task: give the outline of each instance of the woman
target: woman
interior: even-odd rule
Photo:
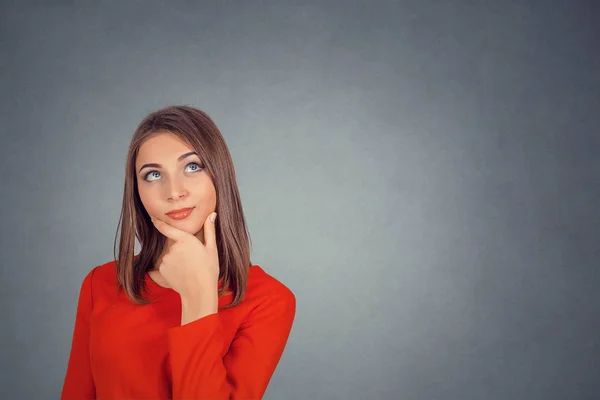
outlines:
[[[224,139],[213,121],[203,111],[187,106],[172,106],[153,112],[142,121],[134,134],[128,151],[123,201],[120,222],[121,229],[118,258],[91,270],[83,280],[79,296],[71,350],[62,392],[63,399],[261,399],[285,347],[295,316],[295,296],[288,288],[250,261],[249,239],[232,161]],[[133,255],[135,236],[141,245],[139,254]]]

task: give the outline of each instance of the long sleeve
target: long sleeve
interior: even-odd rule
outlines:
[[[288,339],[295,315],[296,299],[292,292],[286,288],[275,295],[269,296],[253,309],[238,330],[228,350],[224,348],[223,331],[218,313],[209,315],[187,324],[170,329],[168,333],[168,343],[171,362],[174,399],[232,399],[239,400],[261,399],[280,359]]]
[[[96,395],[95,387],[91,371],[89,347],[90,318],[93,306],[92,291],[92,279],[96,268],[93,268],[83,280],[80,291],[75,320],[72,342],[68,364],[62,391],[61,400],[74,400],[95,399]]]

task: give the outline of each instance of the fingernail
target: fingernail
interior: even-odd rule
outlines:
[[[213,213],[210,218],[210,221],[214,223],[216,219],[217,215],[217,213]]]

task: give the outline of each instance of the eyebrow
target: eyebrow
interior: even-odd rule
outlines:
[[[148,164],[144,164],[139,170],[138,173],[141,172],[142,169],[150,167],[158,168],[162,168],[162,165],[157,163],[146,163]],[[192,155],[197,155],[197,153],[193,151],[191,152],[190,152],[180,155],[177,160],[179,162],[187,157],[191,156]]]

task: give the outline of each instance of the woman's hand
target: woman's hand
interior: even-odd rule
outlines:
[[[218,290],[219,262],[216,242],[215,223],[209,219],[214,214],[216,219],[216,213],[211,213],[204,222],[204,231],[205,245],[196,236],[176,228],[163,221],[156,218],[152,218],[155,227],[161,233],[174,241],[168,252],[163,255],[161,263],[158,267],[160,274],[167,282],[171,288],[180,294],[182,301],[187,300],[193,301],[202,298],[209,298]]]

